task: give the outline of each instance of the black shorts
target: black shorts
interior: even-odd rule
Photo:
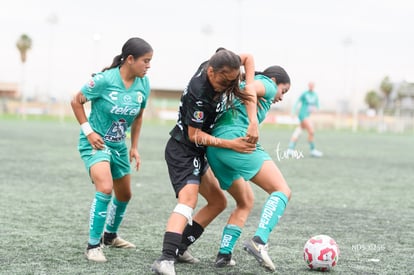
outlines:
[[[165,150],[165,158],[168,168],[169,176],[177,198],[180,191],[186,184],[200,184],[202,174],[203,176],[209,167],[204,150],[197,150],[186,145],[172,138],[170,138],[167,143]]]

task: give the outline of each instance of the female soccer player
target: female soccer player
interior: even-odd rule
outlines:
[[[241,93],[239,87],[240,67],[244,65],[246,76],[246,82],[249,86],[254,80],[254,60],[252,56],[247,54],[237,55],[228,50],[220,48],[209,60],[201,64],[185,89],[182,96],[177,123],[170,133],[171,137],[167,143],[165,151],[165,157],[168,167],[169,174],[178,202],[168,220],[163,240],[162,256],[152,264],[152,270],[158,274],[175,274],[174,263],[178,257],[178,261],[192,262],[196,261],[189,253],[185,253],[186,247],[200,237],[207,225],[220,213],[225,209],[227,201],[224,194],[221,190],[205,158],[206,146],[214,146],[233,149],[239,152],[250,152],[254,150],[258,137],[256,110],[256,95],[250,88],[246,89],[245,93]],[[236,96],[245,100],[249,115],[246,127],[249,127],[244,136],[231,140],[221,140],[210,135],[217,118],[226,107],[226,99],[230,99]],[[207,201],[207,205],[202,208],[193,216],[193,210],[196,206],[199,192]]]
[[[269,235],[280,219],[289,200],[291,192],[282,174],[271,158],[258,143],[256,150],[251,154],[243,154],[226,148],[208,147],[207,152],[207,158],[212,169],[218,180],[222,189],[227,191],[236,201],[236,207],[230,216],[223,231],[221,244],[215,264],[216,268],[231,265],[233,248],[240,234],[254,203],[254,195],[248,180],[253,182],[269,194],[268,198],[263,207],[259,224],[253,238],[244,242],[244,249],[254,256],[260,264],[270,271],[274,271],[275,267],[267,252]],[[290,89],[290,78],[284,69],[279,66],[272,66],[261,72],[256,74],[253,88],[257,93],[258,100],[257,117],[259,122],[263,122],[272,103],[281,101],[284,94]],[[235,98],[234,108],[226,110],[224,114],[219,118],[213,130],[212,135],[221,139],[232,139],[244,136],[248,120],[245,105],[241,100]]]
[[[316,157],[322,157],[323,153],[319,151],[315,148],[314,139],[314,129],[311,122],[309,118],[311,113],[317,109],[319,109],[319,101],[317,93],[314,90],[314,86],[315,86],[313,82],[309,82],[307,91],[303,92],[294,105],[292,113],[295,115],[299,104],[301,105],[299,110],[298,117],[300,124],[295,130],[290,140],[287,155],[295,155],[295,146],[303,128],[308,132],[308,140],[310,148],[310,152],[311,156]]]
[[[143,119],[143,115],[150,93],[149,81],[146,75],[153,55],[153,49],[147,42],[140,38],[131,38],[122,46],[122,53],[114,58],[112,64],[101,72],[94,75],[92,79],[75,95],[71,103],[74,114],[81,125],[81,130],[78,149],[96,190],[90,210],[89,231],[89,238],[86,253],[86,259],[97,262],[107,262],[100,245],[124,248],[134,248],[135,245],[119,237],[117,233],[125,212],[128,203],[132,196],[131,192],[130,161],[135,160],[135,167],[138,171],[140,164],[140,157],[138,151],[138,143]],[[131,125],[131,146],[129,153],[125,142],[126,130]],[[86,116],[84,105],[87,101],[91,101],[91,111],[89,117]]]

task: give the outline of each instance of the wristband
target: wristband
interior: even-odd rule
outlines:
[[[90,122],[84,122],[86,123],[82,123],[81,126],[80,124],[82,132],[86,135],[84,136],[87,136],[93,132],[94,132],[89,123]]]

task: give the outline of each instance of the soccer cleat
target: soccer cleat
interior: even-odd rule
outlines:
[[[101,242],[102,243],[104,247],[125,248],[135,248],[137,247],[133,244],[123,239],[118,236],[116,236],[116,237],[109,241],[110,240],[106,240],[103,236]]]
[[[103,253],[102,249],[99,245],[98,247],[87,249],[85,253],[86,258],[91,261],[100,262],[106,262],[107,260]]]
[[[310,153],[312,157],[322,157],[323,155],[323,153],[315,149],[311,150],[311,153]]]
[[[232,258],[231,260],[232,255],[231,253],[229,254],[224,254],[218,253],[215,263],[215,267],[221,268],[229,266],[231,267],[236,265],[236,263]]]
[[[262,266],[268,270],[271,271],[275,271],[275,267],[267,252],[268,248],[268,244],[264,245],[258,243],[253,240],[246,240],[243,244],[243,249],[249,253],[249,254],[253,255],[260,264]]]
[[[186,249],[182,255],[178,255],[177,261],[181,263],[184,263],[195,264],[200,262],[201,261],[190,254],[189,249],[187,249],[187,251]]]
[[[174,260],[155,260],[151,267],[151,270],[157,274],[162,275],[176,275],[174,264]]]

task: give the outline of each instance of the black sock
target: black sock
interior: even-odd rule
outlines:
[[[87,250],[99,247],[100,245],[101,244],[92,245],[88,243]]]
[[[254,236],[253,238],[253,242],[254,241],[257,243],[265,245],[263,244],[265,244],[259,236]]]
[[[112,240],[116,238],[117,237],[117,233],[114,233],[104,232],[104,238],[103,236],[104,242],[104,244],[107,245],[111,244]]]
[[[179,247],[179,254],[182,255],[188,247],[189,246],[197,240],[202,234],[204,230],[204,229],[201,225],[194,221],[193,220],[193,224],[191,227],[188,223],[186,226],[183,233],[181,243]]]
[[[163,242],[162,256],[161,256],[160,260],[175,260],[178,254],[179,247],[182,237],[182,235],[178,233],[170,232],[165,232]]]

